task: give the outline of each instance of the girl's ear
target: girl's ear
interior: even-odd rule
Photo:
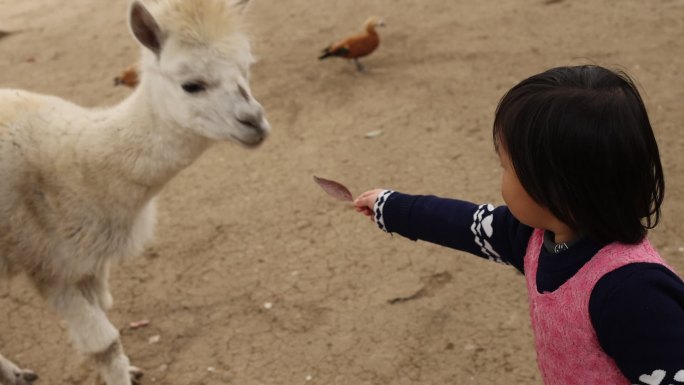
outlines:
[[[153,16],[150,13],[140,1],[134,0],[130,8],[129,17],[129,24],[132,32],[135,37],[141,44],[149,49],[159,57],[163,41],[163,36],[160,28]]]
[[[242,14],[247,6],[249,4],[250,0],[231,0],[232,6],[237,9],[240,14]]]

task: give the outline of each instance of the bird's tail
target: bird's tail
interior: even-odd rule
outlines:
[[[322,50],[322,54],[317,58],[320,60],[322,60],[328,57],[333,56],[333,54],[330,50],[330,47],[326,47],[326,48]]]
[[[344,46],[331,46],[324,49],[322,55],[319,56],[319,60],[322,60],[328,57],[334,56],[335,57],[345,57],[345,55],[349,54],[349,48]]]

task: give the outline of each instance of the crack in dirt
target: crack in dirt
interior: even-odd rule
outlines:
[[[452,280],[452,275],[448,272],[436,273],[422,280],[427,281],[423,287],[410,296],[404,297],[398,297],[388,300],[389,305],[393,305],[434,295],[439,290]]]

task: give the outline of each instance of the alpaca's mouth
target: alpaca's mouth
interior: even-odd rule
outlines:
[[[261,127],[261,124],[255,120],[251,119],[236,119],[240,124],[256,131],[259,132],[263,131]]]
[[[247,147],[255,147],[259,145],[264,141],[268,134],[270,127],[267,121],[263,119],[258,120],[249,118],[247,119],[235,119],[244,129],[245,135],[230,135],[238,142]]]
[[[246,147],[250,148],[254,148],[257,147],[263,143],[265,139],[266,135],[256,135],[252,136],[249,140],[244,140],[246,139],[231,134],[231,138],[235,141]]]

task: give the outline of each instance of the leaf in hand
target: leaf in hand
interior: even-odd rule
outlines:
[[[353,202],[353,197],[351,193],[348,188],[341,184],[337,182],[314,176],[314,180],[325,192],[339,200]]]

